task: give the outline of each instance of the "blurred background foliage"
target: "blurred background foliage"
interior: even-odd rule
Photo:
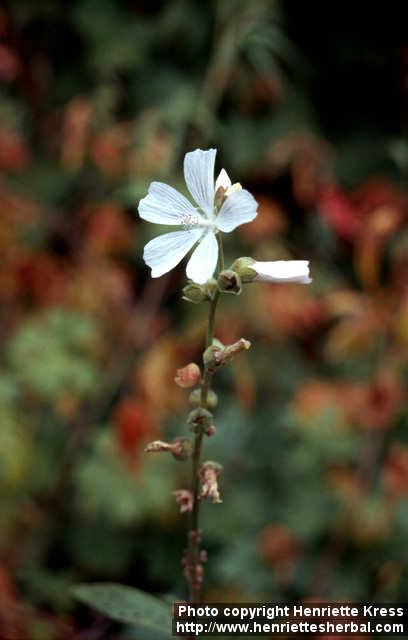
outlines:
[[[395,5],[336,2],[297,3],[262,0],[73,0],[17,0],[0,5],[0,308],[0,638],[42,640],[140,637],[73,603],[68,588],[77,581],[116,580],[157,594],[185,595],[180,566],[186,522],[178,513],[170,492],[188,482],[187,466],[160,457],[143,457],[143,447],[151,439],[185,433],[186,394],[173,383],[176,368],[199,358],[203,337],[203,309],[179,300],[185,277],[183,268],[152,282],[142,260],[142,246],[157,231],[137,218],[137,204],[153,178],[184,188],[180,169],[184,152],[196,147],[218,147],[218,164],[253,192],[260,203],[258,219],[227,239],[227,256],[250,255],[259,259],[310,258],[314,280],[310,287],[248,285],[241,299],[227,300],[218,318],[218,337],[229,343],[243,336],[253,341],[253,350],[217,379],[220,395],[216,437],[206,442],[207,456],[223,463],[223,505],[204,505],[205,543],[209,557],[204,598],[217,601],[283,601],[303,598],[406,601],[408,590],[408,448],[406,391],[408,340],[407,114],[408,90],[408,51],[405,24]]]

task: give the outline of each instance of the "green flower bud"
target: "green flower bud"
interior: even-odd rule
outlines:
[[[222,271],[219,275],[218,280],[218,286],[220,291],[233,294],[234,295],[239,295],[242,291],[242,283],[239,274],[231,269],[227,269]]]
[[[189,401],[192,406],[199,407],[201,400],[201,389],[196,389],[191,392],[189,397]],[[207,394],[207,407],[210,409],[215,409],[218,403],[218,399],[216,394],[213,390],[209,390]]]
[[[242,338],[231,345],[224,346],[220,346],[213,344],[204,351],[203,358],[205,367],[212,373],[219,367],[227,363],[240,353],[249,349],[252,343]]]
[[[192,456],[193,450],[193,444],[189,438],[178,438],[174,440],[171,452],[174,458],[178,460],[182,461],[186,460]]]
[[[218,404],[218,397],[216,393],[212,390],[210,389],[207,394],[207,404],[208,408],[212,410],[216,408]]]
[[[257,274],[257,272],[251,267],[255,262],[252,258],[248,257],[240,257],[231,265],[230,269],[236,272],[240,276],[242,283],[249,283],[253,281]]]
[[[209,370],[210,372],[214,372],[219,365],[219,356],[223,349],[224,348],[212,343],[204,352],[203,355],[203,360],[205,368]]]
[[[198,304],[206,300],[206,292],[204,287],[198,284],[194,283],[190,283],[185,286],[182,291],[184,300],[191,302],[195,304]]]
[[[215,294],[218,290],[218,288],[217,281],[213,278],[211,278],[204,286],[206,297],[209,301],[213,299]]]
[[[203,408],[199,407],[199,408],[192,410],[189,415],[187,421],[189,425],[191,431],[195,433],[204,433],[209,426],[213,424],[213,416],[211,412]]]

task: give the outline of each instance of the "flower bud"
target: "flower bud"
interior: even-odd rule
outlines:
[[[242,284],[241,279],[237,272],[230,269],[224,270],[219,274],[218,281],[218,286],[220,291],[233,294],[238,296],[242,291]]]
[[[187,421],[191,431],[195,433],[204,433],[209,426],[213,424],[213,416],[211,412],[203,408],[199,407],[199,408],[192,410],[189,415]]]
[[[260,281],[278,283],[293,283],[308,284],[312,282],[309,270],[309,262],[305,260],[277,260],[279,261],[253,262],[252,269],[256,272],[255,281]]]
[[[147,453],[154,452],[161,452],[166,451],[166,452],[171,450],[171,444],[160,440],[156,440],[156,441],[151,442],[146,446],[144,451]]]
[[[252,267],[255,262],[252,258],[248,257],[240,257],[231,265],[230,269],[236,272],[240,276],[242,283],[248,283],[252,282],[255,278],[257,274],[256,270]]]
[[[180,387],[185,388],[190,388],[197,385],[200,381],[201,377],[201,372],[199,366],[195,363],[190,363],[184,367],[177,370],[176,375],[174,379],[175,383]]]
[[[207,391],[207,400],[206,404],[209,409],[215,409],[218,403],[218,399],[216,393],[212,390]],[[201,389],[196,389],[191,392],[189,397],[189,401],[192,406],[198,407],[201,402]]]
[[[193,450],[193,445],[190,439],[182,437],[184,438],[178,438],[174,440],[171,453],[176,460],[182,461],[186,460],[192,456]]]
[[[207,437],[211,437],[215,435],[216,431],[216,429],[215,425],[211,425],[206,429],[205,434]]]
[[[200,499],[210,499],[214,503],[219,503],[221,502],[218,485],[218,478],[222,470],[222,465],[212,461],[207,461],[201,465],[200,470],[201,488],[200,495]]]
[[[249,349],[251,345],[251,342],[242,338],[231,345],[219,347],[215,343],[206,349],[203,355],[204,366],[211,372],[213,372],[219,367],[227,363],[241,352]]]
[[[208,554],[206,550],[202,549],[200,552],[200,561],[204,563],[207,562],[208,558]]]
[[[169,443],[159,440],[154,441],[148,444],[145,449],[145,452],[149,453],[154,452],[168,452],[172,454],[174,458],[181,461],[189,458],[192,454],[193,450],[193,446],[191,442],[188,438],[178,438],[173,441],[173,443]]]
[[[206,292],[204,286],[194,283],[189,283],[184,287],[182,291],[183,295],[182,298],[187,301],[191,302],[195,304],[198,304],[202,302],[206,299]]]
[[[203,355],[203,361],[205,368],[209,370],[210,372],[214,372],[219,365],[218,362],[218,357],[224,348],[212,343],[204,352]]]
[[[206,295],[206,299],[211,300],[213,300],[215,294],[218,290],[218,287],[217,282],[214,278],[210,278],[206,284],[204,286],[205,293]]]
[[[193,497],[192,493],[188,490],[184,489],[180,489],[172,492],[175,497],[177,505],[179,505],[180,513],[191,512],[193,508]]]
[[[232,344],[224,347],[224,348],[219,356],[219,360],[220,364],[224,364],[232,360],[235,356],[244,351],[249,349],[251,346],[251,342],[243,338],[242,338]]]

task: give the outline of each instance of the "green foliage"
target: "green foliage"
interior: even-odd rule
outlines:
[[[90,454],[78,468],[76,480],[77,492],[77,505],[80,512],[100,518],[112,523],[124,525],[139,521],[159,511],[168,505],[168,497],[172,488],[171,473],[172,467],[171,460],[163,460],[143,461],[140,468],[135,473],[128,469],[118,457],[115,446],[108,431],[97,436],[96,441]]]
[[[170,606],[142,591],[119,585],[106,583],[102,584],[81,585],[73,588],[73,594],[78,600],[95,608],[99,611],[118,621],[136,625],[154,631],[158,639],[171,638],[170,621]]]
[[[10,347],[10,361],[21,383],[43,400],[50,401],[60,394],[73,394],[84,397],[95,392],[100,382],[100,375],[91,356],[95,347],[96,327],[91,319],[77,313],[55,309],[28,320],[19,328]]]
[[[29,462],[32,454],[32,444],[30,435],[22,419],[11,412],[3,409],[1,413],[0,446],[0,478],[1,484],[10,490],[15,489],[21,484],[27,474]]]

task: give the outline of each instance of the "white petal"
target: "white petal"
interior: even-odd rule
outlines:
[[[246,190],[238,190],[230,194],[224,202],[216,219],[216,224],[219,229],[224,232],[230,232],[240,225],[251,221],[256,217],[258,204],[251,194]]]
[[[197,218],[201,217],[190,202],[184,196],[171,186],[158,182],[152,182],[149,187],[148,195],[140,201],[138,208],[140,217],[150,222],[169,225],[181,225],[188,215],[193,215]]]
[[[195,201],[207,215],[211,216],[214,208],[214,169],[216,149],[210,149],[206,151],[198,149],[193,152],[186,153],[184,160],[184,175],[187,187]]]
[[[307,284],[311,282],[311,278],[309,276],[309,261],[303,260],[281,261],[259,262],[255,262],[250,266],[258,273],[254,280],[259,281],[265,281],[282,283],[287,282],[293,282]]]
[[[187,231],[180,231],[172,232],[156,237],[145,245],[143,257],[146,263],[152,270],[152,278],[158,277],[166,273],[172,269],[179,263],[198,240],[202,234],[202,229],[195,229]]]
[[[227,190],[230,186],[231,188],[231,180],[228,175],[224,168],[222,169],[216,180],[215,185],[215,191],[216,193],[219,187],[223,187],[224,190]]]
[[[211,278],[216,268],[218,257],[218,244],[214,233],[210,230],[200,242],[194,251],[187,265],[186,273],[190,279],[199,284],[203,284]]]

